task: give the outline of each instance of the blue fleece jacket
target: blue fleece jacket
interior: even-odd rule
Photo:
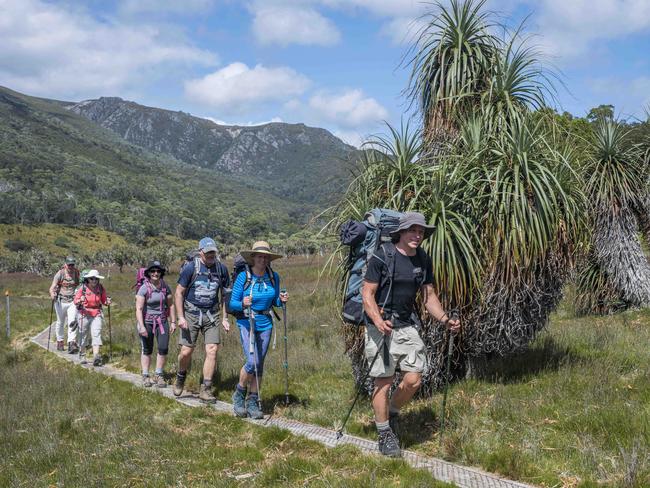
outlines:
[[[233,285],[230,303],[230,308],[235,311],[243,311],[242,303],[244,296],[250,295],[252,289],[252,307],[253,311],[262,311],[269,310],[272,305],[280,308],[281,304],[279,297],[280,287],[279,274],[273,272],[275,286],[274,286],[267,271],[262,277],[251,273],[251,282],[244,290],[244,285],[246,281],[246,272],[240,272],[237,276]],[[257,315],[255,319],[255,331],[263,331],[272,328],[273,324],[271,319],[265,315]],[[249,319],[246,318],[237,320],[237,326],[249,329]]]

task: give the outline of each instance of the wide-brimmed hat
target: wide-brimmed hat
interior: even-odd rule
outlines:
[[[422,226],[425,230],[424,235],[424,239],[430,237],[434,230],[434,226],[427,224],[424,215],[418,212],[407,212],[402,215],[399,221],[399,225],[397,229],[389,234],[393,237],[397,237],[401,231],[406,230],[415,225]]]
[[[155,269],[159,269],[161,272],[161,277],[163,277],[166,271],[166,269],[158,260],[154,260],[149,262],[144,272],[145,275],[148,279],[151,271],[151,270]]]
[[[254,264],[252,258],[253,254],[261,254],[265,255],[270,256],[271,261],[283,257],[283,255],[271,252],[271,249],[269,243],[265,241],[258,241],[253,244],[252,249],[239,252],[240,254],[246,261],[250,265]]]
[[[208,237],[203,237],[199,242],[199,244],[198,249],[204,253],[210,252],[212,251],[217,252],[218,250],[215,242],[212,238]]]
[[[103,279],[104,279],[104,276],[99,275],[99,273],[97,270],[93,269],[92,269],[86,273],[84,279],[94,278]]]

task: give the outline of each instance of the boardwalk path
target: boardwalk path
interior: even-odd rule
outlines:
[[[476,469],[453,464],[437,458],[429,458],[410,451],[403,451],[403,459],[410,465],[416,468],[426,469],[438,480],[453,483],[462,488],[532,488],[530,485],[500,478],[494,475]],[[262,420],[243,419],[247,421],[265,427],[274,426],[319,442],[329,447],[333,447],[343,444],[350,444],[356,446],[365,453],[377,453],[376,442],[354,436],[346,435],[337,440],[335,431],[318,426],[279,417],[267,417]],[[96,368],[89,364],[81,364],[77,354],[70,355],[65,352],[59,352],[50,346],[50,352],[81,367],[127,382],[137,386],[141,386],[141,375],[127,372],[108,365]],[[179,397],[174,397],[171,388],[158,389],[152,387],[151,392],[157,392],[166,397],[173,399],[191,407],[205,406],[196,395],[185,393]],[[48,328],[30,340],[47,350],[47,342]],[[232,415],[232,404],[219,401],[212,406],[215,410]]]

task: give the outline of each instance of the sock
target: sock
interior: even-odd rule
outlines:
[[[155,374],[158,375],[162,376],[164,373],[162,368],[156,368],[155,370]]]
[[[380,432],[385,431],[390,429],[389,422],[390,421],[380,422],[375,421],[376,426],[379,433]]]
[[[180,379],[185,379],[187,372],[185,371],[178,371],[177,373],[177,377],[182,378]]]
[[[143,377],[144,376],[149,376],[149,371],[147,370],[145,371],[144,369],[142,372]]]
[[[257,402],[258,397],[258,393],[256,392],[252,392],[254,393],[249,393],[248,398],[251,401],[253,401]]]
[[[203,383],[204,384],[206,388],[210,388],[211,387],[213,382],[210,380],[204,380]]]
[[[238,391],[244,394],[245,396],[246,392],[246,388],[241,386],[238,383],[236,386],[237,391]]]

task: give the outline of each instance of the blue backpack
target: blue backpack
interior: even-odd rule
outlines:
[[[347,281],[343,298],[342,317],[345,322],[354,325],[361,325],[365,322],[362,302],[361,289],[367,268],[367,263],[370,258],[383,244],[391,242],[391,233],[397,230],[402,213],[393,210],[377,208],[366,213],[362,222],[351,220],[342,225],[340,229],[340,239],[342,244],[350,247],[350,252],[348,257],[346,273]],[[394,245],[384,247],[387,265],[391,267],[394,263]],[[386,275],[391,278],[393,273],[389,271]]]

